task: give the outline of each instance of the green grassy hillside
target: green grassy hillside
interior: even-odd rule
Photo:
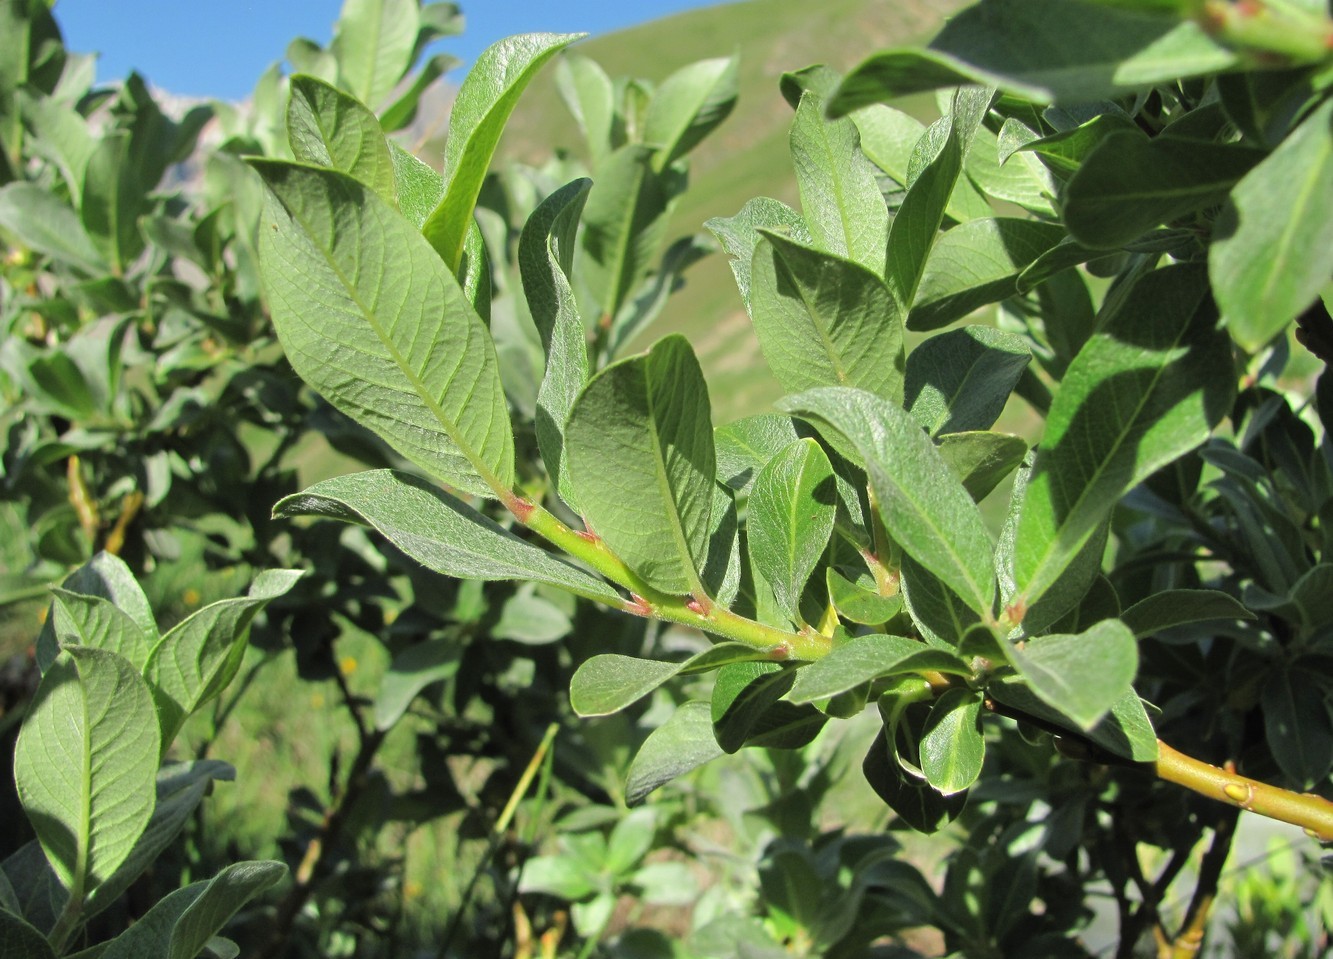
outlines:
[[[844,72],[876,49],[926,40],[936,32],[946,14],[965,5],[962,0],[743,0],[677,15],[580,43],[576,51],[599,62],[610,75],[634,75],[656,81],[695,59],[741,53],[739,105],[724,125],[692,155],[692,186],[675,213],[671,236],[698,232],[709,217],[732,215],[752,196],[767,195],[796,204],[796,189],[788,155],[787,130],[793,113],[777,89],[781,73],[821,62]],[[715,255],[691,269],[687,284],[637,347],[669,331],[683,331],[695,345],[710,383],[716,424],[762,409],[779,392],[763,361],[724,257]],[[547,70],[529,90],[511,122],[503,150],[508,157],[536,162],[553,146],[581,153],[579,131],[555,91],[554,72]]]

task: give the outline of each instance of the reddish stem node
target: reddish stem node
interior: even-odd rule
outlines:
[[[649,617],[653,616],[653,609],[647,600],[635,593],[631,593],[631,600],[627,607],[627,611],[640,616]]]
[[[505,495],[502,500],[505,507],[522,523],[526,524],[535,509],[535,505],[522,497],[510,493]]]

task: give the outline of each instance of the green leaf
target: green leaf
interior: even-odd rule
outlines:
[[[372,108],[379,106],[403,77],[413,62],[420,23],[419,4],[416,0],[345,0],[330,48],[337,62],[339,85],[350,92],[362,103]]]
[[[726,752],[733,753],[746,745],[780,748],[796,748],[809,742],[828,717],[811,706],[801,706],[779,701],[790,690],[797,671],[773,662],[756,661],[729,664],[719,669],[711,703],[714,731],[718,745]]]
[[[391,729],[405,713],[418,694],[433,683],[449,678],[457,673],[464,648],[453,636],[434,637],[408,647],[395,655],[381,682],[374,704],[375,727],[382,732]]]
[[[607,848],[604,868],[613,875],[622,876],[632,870],[652,848],[656,832],[657,815],[654,809],[638,809],[617,821],[607,839]]]
[[[1327,686],[1312,681],[1311,673],[1295,668],[1276,670],[1264,685],[1262,699],[1266,739],[1270,752],[1283,772],[1301,790],[1314,789],[1325,780],[1333,766],[1333,715],[1329,710]]]
[[[905,188],[914,180],[912,160],[918,145],[923,143],[928,128],[910,115],[881,103],[857,109],[851,116],[861,136],[860,145],[866,156],[895,182]],[[959,177],[945,207],[945,215],[959,223],[994,215],[991,206],[966,177]]]
[[[801,437],[791,417],[777,414],[758,414],[749,416],[717,428],[715,432],[716,459],[719,479],[739,494],[748,496],[760,472],[767,463]]]
[[[897,183],[905,187],[909,181],[909,170],[913,153],[926,131],[926,125],[906,112],[883,104],[875,104],[856,111],[850,115],[859,133],[859,144],[865,156]]]
[[[966,792],[945,796],[925,781],[911,775],[901,768],[882,728],[866,753],[862,768],[864,776],[879,797],[910,827],[922,833],[935,833],[954,820],[962,811],[966,801]]]
[[[129,567],[118,556],[102,551],[67,577],[61,585],[66,592],[83,597],[104,599],[119,611],[129,617],[151,646],[157,640],[158,634],[154,616],[147,599]],[[36,644],[37,662],[43,673],[59,651],[55,631],[57,612],[53,607]],[[143,665],[130,658],[137,666]]]
[[[528,645],[541,645],[553,642],[570,633],[572,624],[567,611],[549,599],[534,593],[532,584],[525,584],[503,604],[499,618],[491,628],[490,635],[497,639],[508,639]]]
[[[401,130],[410,125],[416,117],[421,98],[425,92],[429,88],[447,72],[461,65],[462,61],[450,54],[435,54],[413,72],[411,81],[394,100],[379,111],[379,123],[385,134]]]
[[[598,889],[598,875],[581,861],[568,855],[547,855],[534,857],[525,862],[519,884],[519,891],[523,893],[542,893],[572,902],[578,902],[595,894]]]
[[[1167,629],[1195,623],[1220,620],[1254,620],[1256,615],[1229,594],[1216,590],[1167,589],[1153,594],[1124,610],[1120,618],[1131,630],[1137,638],[1144,638]]]
[[[193,959],[242,906],[280,881],[287,874],[287,866],[277,861],[251,861],[229,865],[210,880],[196,882],[173,892],[157,903],[128,930],[114,940],[99,959],[140,959],[145,956],[160,956],[164,959]]]
[[[950,651],[927,646],[917,640],[899,636],[874,634],[855,638],[836,647],[826,656],[798,669],[794,685],[786,697],[787,701],[797,704],[817,702],[850,690],[879,678],[916,672],[935,671],[966,676],[972,673],[967,663]]]
[[[1300,124],[1265,160],[1248,173],[1233,189],[1230,204],[1217,224],[1209,254],[1209,273],[1225,324],[1244,349],[1256,352],[1313,302],[1333,272],[1333,101],[1326,101]]]
[[[968,221],[945,232],[931,248],[907,323],[912,330],[931,330],[947,325],[982,307],[1016,295],[1018,276],[1066,235],[1059,225],[1032,220],[987,217]]]
[[[80,206],[80,215],[84,230],[116,275],[122,274],[144,249],[145,241],[138,224],[140,214],[147,212],[146,191],[149,185],[141,182],[132,161],[130,134],[118,132],[103,136],[89,158],[86,169]]]
[[[62,589],[56,589],[51,618],[55,638],[61,647],[69,645],[92,647],[116,653],[126,659],[136,670],[142,670],[157,639],[156,629],[147,632],[127,614],[119,609],[108,600],[97,596],[85,596]],[[53,658],[57,648],[47,654]]]
[[[1113,134],[1129,133],[1147,141],[1147,135],[1137,127],[1129,116],[1122,112],[1109,112],[1097,115],[1079,125],[1047,136],[1030,139],[1015,147],[1014,152],[1030,152],[1040,157],[1053,169],[1071,173],[1077,170],[1096,147]],[[1004,131],[1014,121],[1007,119],[999,140],[1004,141]]]
[[[31,149],[55,163],[59,169],[71,196],[82,196],[84,175],[88,161],[97,144],[87,120],[74,108],[50,97],[36,95],[29,90],[21,89],[16,92],[16,102],[24,123],[32,130]]]
[[[684,284],[684,271],[717,250],[716,244],[704,233],[679,238],[669,245],[649,277],[637,289],[615,317],[606,340],[606,355],[613,357],[656,319],[667,304],[668,298]]]
[[[828,425],[856,447],[866,467],[886,529],[902,549],[954,591],[973,611],[989,617],[996,592],[991,540],[975,504],[924,431],[908,413],[869,393],[845,388],[823,388],[786,398],[778,404],[786,411]]]
[[[905,398],[907,408],[932,436],[988,429],[998,418],[1031,358],[1031,352],[1025,340],[1015,334],[984,326],[968,326],[929,338],[912,351],[907,361]]]
[[[1074,240],[1091,248],[1117,248],[1126,245],[1159,224],[1167,224],[1187,214],[1221,202],[1232,187],[1265,156],[1264,152],[1250,147],[1162,136],[1149,140],[1137,132],[1125,131],[1108,134],[1084,161],[1065,188],[1063,218]]]
[[[624,709],[677,675],[686,675],[710,671],[731,663],[767,659],[769,652],[745,644],[727,642],[710,647],[679,663],[662,662],[615,654],[601,654],[592,657],[579,666],[570,681],[570,703],[576,714],[582,717],[611,715]]]
[[[862,571],[854,582],[832,567],[827,567],[826,572],[826,584],[830,601],[841,618],[851,622],[867,625],[879,625],[887,622],[900,612],[902,605],[902,596],[899,591],[887,596],[880,593],[869,573]]]
[[[819,562],[832,534],[836,510],[835,481],[827,456],[813,439],[798,440],[770,461],[759,474],[749,500],[747,529],[750,564],[771,587],[780,608],[794,621],[798,621],[801,594]]]
[[[916,293],[974,135],[989,107],[992,91],[967,88],[958,91],[954,96],[950,113],[931,127],[915,149],[909,171],[908,190],[888,232],[887,284],[902,309],[906,310],[914,301]]]
[[[215,781],[232,781],[235,777],[235,769],[226,763],[215,760],[201,760],[191,762],[171,763],[160,768],[156,775],[156,803],[149,821],[127,858],[115,872],[92,892],[83,908],[82,917],[86,920],[113,904],[162,854],[177,838],[206,794],[211,791]]]
[[[858,129],[850,119],[829,120],[824,114],[824,101],[810,92],[802,96],[791,131],[790,147],[805,218],[817,247],[836,256],[859,264],[877,277],[884,274],[886,240],[889,234],[888,210],[876,180],[875,169],[860,150]]]
[[[583,249],[587,255],[581,265],[584,277],[605,317],[615,318],[648,271],[665,236],[672,172],[657,173],[652,167],[653,149],[641,144],[628,144],[611,153],[600,165],[584,211]]]
[[[389,139],[388,144],[394,171],[395,193],[399,210],[417,229],[421,228],[429,214],[438,204],[443,195],[443,180],[431,167]]]
[[[722,483],[713,483],[708,540],[708,550],[700,577],[707,592],[721,606],[729,608],[739,593],[741,582],[741,566],[739,517],[732,490]]]
[[[1031,690],[1045,703],[1086,731],[1092,729],[1130,689],[1138,667],[1137,643],[1131,629],[1119,620],[1106,620],[1077,635],[1050,634],[1029,639],[1023,646],[1010,647],[1010,659]]]
[[[84,229],[76,212],[68,205],[46,189],[29,182],[13,182],[0,188],[0,226],[34,251],[49,256],[87,276],[101,276],[107,268],[103,255]]]
[[[559,92],[583,133],[595,169],[612,147],[612,132],[615,115],[615,95],[612,80],[595,61],[583,56],[567,53],[557,63],[556,81]]]
[[[973,145],[967,156],[965,167],[967,178],[984,194],[997,200],[1010,202],[1042,217],[1054,217],[1056,213],[1055,200],[1058,190],[1057,181],[1043,164],[1035,157],[1023,154],[1011,158],[1009,163],[1001,163],[999,141],[996,134],[983,127],[975,132]]]
[[[379,121],[369,110],[353,97],[312,76],[297,75],[290,79],[291,94],[287,110],[288,137],[296,160],[347,173],[371,189],[389,204],[396,204],[396,182],[394,161]]]
[[[1158,743],[1154,729],[1142,702],[1132,690],[1123,694],[1112,706],[1108,714],[1090,730],[1083,730],[1061,712],[1049,706],[1037,697],[1022,677],[1009,676],[990,682],[985,691],[1003,704],[1037,718],[1077,732],[1113,754],[1138,762],[1152,762],[1158,758]]]
[[[251,619],[270,602],[286,594],[304,574],[299,570],[266,570],[257,575],[246,596],[215,602],[197,611],[164,635],[148,657],[143,673],[153,686],[162,733],[163,753],[170,746],[185,719],[225,689],[241,665]]]
[[[14,773],[19,799],[60,882],[76,901],[81,901],[116,871],[132,852],[153,813],[160,740],[152,694],[137,670],[122,658],[108,651],[71,646],[63,651],[43,677],[22,728],[16,745]]]
[[[650,352],[611,364],[594,377],[577,400],[566,426],[566,453],[575,492],[591,527],[621,559],[653,588],[673,594],[705,594],[700,576],[708,557],[716,468],[707,387],[688,341],[675,334],[658,342]]]
[[[729,218],[716,217],[705,222],[705,226],[712,232],[730,258],[730,265],[747,312],[753,315],[751,291],[752,287],[751,271],[756,249],[762,238],[760,229],[780,232],[793,241],[809,246],[813,243],[808,226],[802,216],[783,202],[764,197],[748,200],[739,213]]]
[[[905,607],[921,635],[933,646],[955,647],[980,620],[979,614],[973,610],[933,573],[912,559],[909,554],[902,557],[900,585]]]
[[[1231,405],[1234,387],[1230,341],[1218,328],[1203,270],[1189,264],[1154,270],[1139,280],[1081,350],[1069,368],[1049,413],[1034,472],[1024,494],[1013,553],[1014,583],[1030,607],[1073,561],[1125,493],[1154,472],[1201,444]]]
[[[938,448],[942,457],[962,482],[964,487],[975,502],[980,502],[1001,482],[1020,466],[1028,451],[1027,442],[1020,437],[998,432],[974,431],[940,436]]]
[[[478,58],[460,88],[452,106],[444,159],[444,196],[421,230],[450,270],[458,275],[465,242],[481,187],[505,126],[522,93],[548,59],[585,34],[532,33],[508,37],[487,48]]]
[[[452,577],[488,580],[522,580],[543,583],[598,601],[619,606],[619,595],[602,581],[522,540],[463,502],[417,477],[385,469],[350,474],[318,483],[302,492],[282,499],[274,507],[275,516],[324,516],[373,527],[409,556],[433,571]]]
[[[714,736],[710,704],[703,702],[688,702],[679,707],[665,723],[650,733],[631,763],[625,789],[625,802],[632,807],[642,803],[649,794],[661,786],[724,754]]]
[[[889,50],[874,55],[851,71],[829,106],[836,114],[908,94],[969,83],[990,85],[1037,103],[1085,103],[1122,96],[1161,83],[1228,70],[1238,64],[1236,55],[1211,38],[1195,20],[1139,12],[1081,0],[986,0],[951,18],[926,50]]]
[[[902,321],[888,289],[877,275],[851,261],[797,243],[775,232],[761,230],[751,269],[750,313],[767,362],[781,383],[793,392],[820,386],[856,386],[896,402],[902,398],[904,357]]]
[[[1319,563],[1305,571],[1293,586],[1290,593],[1290,599],[1299,615],[1301,623],[1307,629],[1318,629],[1333,620],[1333,564]]]
[[[946,797],[968,789],[980,776],[985,754],[985,741],[980,725],[983,697],[980,691],[959,688],[946,690],[934,703],[919,744],[921,768],[928,783]]]
[[[643,142],[657,148],[656,170],[663,170],[696,146],[730,114],[738,95],[738,56],[700,60],[675,71],[660,83],[650,99],[644,120]]]
[[[0,910],[0,957],[7,959],[56,959],[56,954],[43,934],[18,916],[4,910]]]
[[[514,472],[512,435],[493,342],[454,278],[407,221],[359,182],[341,173],[273,161],[253,161],[271,191],[260,233],[260,264],[279,336],[295,371],[339,409],[389,441],[397,451],[428,472],[468,492],[492,497],[512,486]]]
[[[519,240],[518,259],[526,299],[546,355],[546,368],[536,402],[536,431],[539,448],[556,491],[572,509],[578,510],[564,449],[564,432],[569,413],[588,379],[590,369],[584,324],[569,280],[574,253],[577,226],[591,182],[583,179],[571,182],[545,199],[528,219]]]

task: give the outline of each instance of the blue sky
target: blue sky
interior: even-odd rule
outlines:
[[[135,68],[153,84],[176,94],[238,99],[245,97],[265,67],[281,57],[289,40],[301,34],[324,44],[329,42],[342,0],[60,0],[54,9],[70,50],[99,53],[98,78],[105,81],[121,78]],[[461,0],[468,27],[462,36],[443,40],[436,49],[459,57],[469,64],[488,45],[512,33],[543,31],[603,33],[685,9],[708,5],[709,0],[542,0]]]

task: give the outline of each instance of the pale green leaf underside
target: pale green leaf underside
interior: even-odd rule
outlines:
[[[949,651],[928,646],[917,640],[899,636],[875,634],[853,639],[837,647],[825,657],[799,669],[791,690],[785,698],[796,704],[811,703],[834,696],[876,679],[908,672],[932,670],[967,676],[971,671],[965,662]]]
[[[126,932],[114,940],[101,959],[140,959],[144,956],[160,956],[164,959],[194,959],[209,941],[245,903],[280,881],[287,872],[286,865],[275,861],[250,861],[229,865],[210,880],[196,882],[173,892],[156,904]]]
[[[376,117],[356,99],[315,77],[299,75],[291,79],[291,92],[287,113],[288,137],[296,160],[339,170],[348,174],[372,189],[389,204],[396,204],[396,181],[394,164],[387,141]]]
[[[335,406],[386,439],[397,451],[437,477],[470,493],[493,496],[513,485],[513,441],[494,346],[486,329],[437,255],[405,219],[367,188],[345,174],[288,163],[255,161],[271,192],[260,233],[260,263],[276,327],[286,353],[296,371]]]
[[[706,702],[690,702],[679,707],[664,724],[650,734],[631,764],[626,783],[626,801],[630,806],[640,803],[654,790],[676,778],[724,754],[714,734],[711,705]]]
[[[930,785],[944,795],[960,793],[974,783],[980,774],[985,756],[985,740],[979,725],[983,695],[978,691],[959,688],[948,690],[934,703],[920,742],[921,769]]]
[[[387,470],[373,470],[332,478],[280,501],[274,508],[276,516],[323,516],[371,526],[387,537],[394,545],[430,569],[451,577],[493,580],[526,580],[548,584],[588,598],[617,605],[620,596],[604,582],[513,535],[462,501],[416,477]]]
[[[51,865],[63,886],[77,895],[87,895],[114,873],[129,855],[153,813],[160,738],[152,697],[147,684],[129,663],[112,652],[73,646],[66,648],[44,676],[21,731],[15,754],[15,776],[19,797]]]
[[[790,147],[804,215],[818,248],[857,263],[878,276],[883,274],[889,225],[888,211],[875,176],[875,169],[859,148],[859,131],[849,118],[830,120],[824,114],[824,100],[809,92],[802,96],[791,131]]]
[[[1130,628],[1118,620],[1106,620],[1077,635],[1047,635],[1031,639],[1021,648],[1013,648],[1009,656],[1029,687],[1041,700],[1085,730],[1092,729],[1130,689],[1138,667],[1137,643]]]
[[[185,719],[221,691],[233,676],[241,658],[247,629],[254,616],[270,602],[288,592],[303,574],[301,570],[267,570],[256,577],[246,596],[218,601],[197,611],[164,635],[149,657],[144,674],[156,685],[159,692],[157,699],[164,748],[169,746]]]
[[[575,673],[570,682],[570,703],[577,715],[584,717],[609,715],[624,709],[677,675],[709,671],[730,663],[767,659],[768,651],[739,643],[720,643],[677,663],[649,660],[617,654],[601,654],[586,660]]]
[[[832,468],[825,453],[813,439],[798,440],[775,457],[761,471],[748,501],[747,540],[752,566],[770,586],[780,608],[794,622],[799,621],[800,598],[806,583],[814,571],[832,534],[836,510],[836,490]]]
[[[715,458],[707,386],[691,348],[684,338],[675,334],[658,342],[650,352],[612,364],[592,379],[575,404],[566,427],[566,453],[577,498],[593,531],[652,587],[672,594],[705,593],[700,576],[707,564],[715,480]]]
[[[761,228],[750,271],[750,313],[767,363],[786,388],[794,392],[821,386],[847,386],[860,388],[892,400],[901,401],[904,375],[903,327],[900,312],[880,277],[851,260],[799,244],[778,233]]]

